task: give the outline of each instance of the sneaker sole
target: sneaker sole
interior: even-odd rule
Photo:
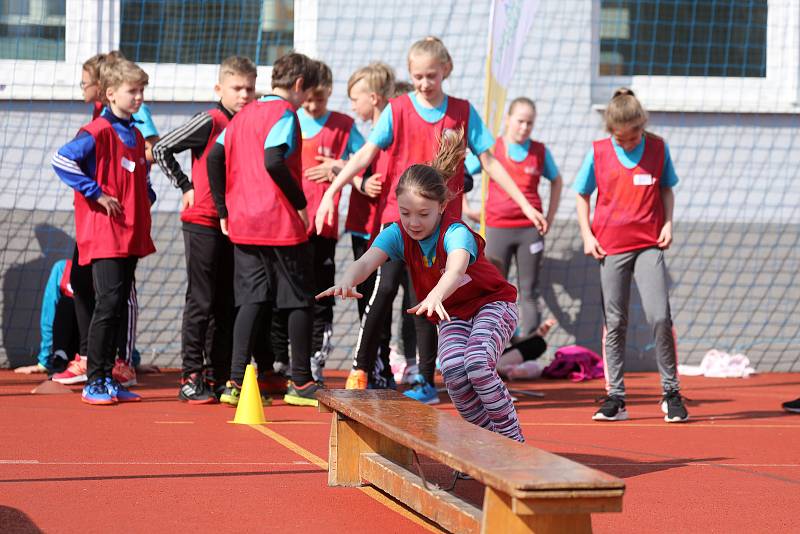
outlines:
[[[684,418],[676,417],[671,419],[667,416],[665,414],[664,421],[668,423],[682,423],[688,421],[689,417],[688,415]]]
[[[82,402],[83,402],[90,405],[112,405],[117,404],[117,401],[112,399],[108,400],[91,400],[84,397],[81,397]]]
[[[623,421],[628,419],[628,415],[626,411],[620,411],[617,415],[610,417],[606,416],[601,413],[597,413],[593,415],[592,419],[596,421]]]
[[[125,399],[117,397],[115,402],[122,403],[126,403],[141,402],[142,398],[140,397]]]
[[[314,399],[310,399],[303,397],[291,395],[284,395],[284,401],[288,404],[298,406],[309,406],[316,407],[319,405],[318,400]]]
[[[215,398],[211,398],[203,400],[192,400],[178,397],[181,402],[193,405],[199,405],[216,404],[220,402]]]
[[[784,410],[791,413],[800,413],[800,408],[797,408],[783,407]]]
[[[79,383],[83,383],[87,381],[87,377],[84,373],[84,375],[80,375],[72,377],[66,378],[53,378],[52,380],[59,383],[67,385],[75,384]]]

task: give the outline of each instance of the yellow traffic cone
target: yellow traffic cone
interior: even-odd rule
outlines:
[[[255,370],[252,365],[247,365],[241,390],[240,396],[233,423],[238,424],[247,424],[249,425],[266,423]]]

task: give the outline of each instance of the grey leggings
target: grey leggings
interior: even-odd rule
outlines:
[[[608,395],[624,397],[625,389],[623,380],[629,300],[631,288],[631,277],[635,277],[646,319],[654,331],[656,359],[664,392],[680,390],[677,376],[675,340],[668,297],[667,275],[663,251],[657,248],[648,248],[625,253],[609,255],[600,262],[601,287],[605,321],[603,347]]]
[[[525,336],[536,330],[540,323],[539,294],[538,287],[542,260],[544,253],[544,239],[534,227],[510,228],[486,227],[486,242],[485,255],[501,262],[503,267],[502,274],[507,278],[511,263],[512,256],[516,258],[518,285],[520,292],[519,300],[521,312],[521,335]]]

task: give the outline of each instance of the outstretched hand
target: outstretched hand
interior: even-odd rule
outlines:
[[[339,297],[343,300],[350,298],[361,298],[364,296],[357,291],[356,287],[348,286],[333,286],[328,289],[316,295],[315,299],[319,300],[326,297]]]
[[[434,313],[438,316],[440,320],[450,320],[450,317],[443,305],[441,299],[431,294],[429,294],[424,300],[415,306],[407,310],[407,313],[417,315],[425,315],[430,318]]]

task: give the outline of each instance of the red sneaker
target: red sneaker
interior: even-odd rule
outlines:
[[[133,386],[137,384],[136,372],[134,368],[124,360],[116,359],[112,374],[113,379],[120,383],[122,386],[127,387]]]
[[[73,384],[87,382],[86,368],[87,370],[87,358],[76,354],[75,359],[71,361],[65,371],[53,375],[52,380],[64,384]]]

